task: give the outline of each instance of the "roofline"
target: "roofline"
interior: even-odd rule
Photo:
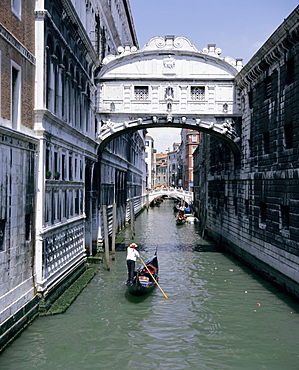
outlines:
[[[123,3],[128,21],[131,34],[133,41],[134,46],[139,47],[136,30],[135,29],[132,12],[131,13],[131,8],[128,0],[123,0]]]

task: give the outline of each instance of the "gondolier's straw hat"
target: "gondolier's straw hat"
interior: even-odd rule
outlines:
[[[137,244],[133,243],[128,247],[135,248],[137,247]]]

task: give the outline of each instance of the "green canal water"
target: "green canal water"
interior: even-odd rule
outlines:
[[[158,288],[148,297],[132,297],[126,291],[126,247],[132,240],[129,228],[124,233],[124,243],[117,249],[115,261],[111,261],[111,268],[108,272],[104,264],[100,265],[99,272],[64,314],[36,319],[0,357],[0,369],[44,370],[103,369],[123,370],[136,369],[240,369],[244,370],[261,369],[277,370],[284,369],[299,369],[299,307],[294,300],[280,292],[231,257],[222,253],[210,243],[201,239],[197,225],[176,226],[172,209],[172,201],[165,201],[161,206],[145,211],[137,218],[135,226],[136,234],[134,240],[139,246],[139,251],[143,259],[151,257],[157,244],[160,272],[158,281],[169,299],[165,299]]]

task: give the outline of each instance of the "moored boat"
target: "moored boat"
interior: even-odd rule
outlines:
[[[184,215],[183,214],[179,214],[176,219],[176,223],[177,225],[181,225],[185,223],[186,221],[186,219]]]
[[[185,214],[184,214],[187,223],[191,223],[191,224],[199,222],[199,220],[193,213],[187,214],[189,213]]]
[[[144,264],[148,267],[147,268],[143,265],[138,269],[134,271],[134,276],[133,280],[131,284],[127,283],[128,291],[133,295],[137,296],[141,296],[150,293],[155,287],[158,280],[158,260],[156,252],[153,257]]]

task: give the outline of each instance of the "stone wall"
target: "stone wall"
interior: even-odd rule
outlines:
[[[208,159],[199,171],[198,180],[199,186],[208,172],[208,199],[202,194],[198,207],[201,213],[207,215],[204,221],[206,231],[229,251],[235,254],[270,280],[280,285],[292,294],[299,296],[299,242],[299,110],[299,20],[298,7],[294,11],[236,76],[235,81],[241,93],[242,113],[240,156],[233,157],[224,144],[213,138],[207,138],[202,142],[206,149],[210,146]]]

